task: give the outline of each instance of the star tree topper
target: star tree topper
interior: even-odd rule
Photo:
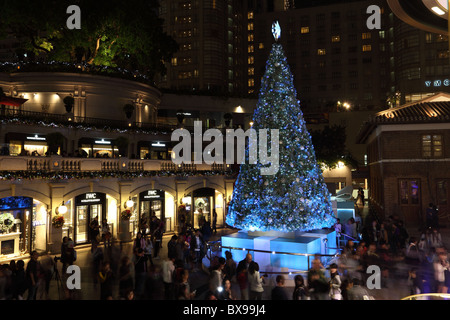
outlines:
[[[274,21],[272,25],[272,33],[275,40],[276,40],[277,42],[281,35],[281,28],[278,21]]]

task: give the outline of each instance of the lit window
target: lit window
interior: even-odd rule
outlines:
[[[175,57],[176,58],[172,58],[171,62],[172,66],[177,66],[177,58]]]
[[[338,35],[334,36],[333,35],[331,41],[334,42],[340,42],[340,36]]]
[[[259,49],[264,49],[264,44],[263,43],[259,43]]]
[[[248,12],[248,19],[253,19],[253,12],[249,11],[251,12]]]
[[[254,57],[253,56],[249,56],[248,59],[248,64],[254,64]]]
[[[363,45],[362,47],[362,51],[364,52],[368,52],[372,51],[372,49],[371,45]]]
[[[308,26],[304,27],[301,27],[301,32],[302,34],[306,34],[310,32],[308,31],[310,31]]]
[[[251,77],[248,81],[248,86],[250,87],[254,87],[254,79],[252,78]]]
[[[253,42],[254,40],[254,34],[249,34],[248,37],[248,42]]]
[[[362,39],[371,39],[371,33],[369,32],[365,32],[367,33],[362,33]]]
[[[249,45],[248,48],[248,53],[253,53],[254,51],[254,46],[253,45]]]
[[[324,49],[318,49],[317,52],[318,55],[326,55],[326,50]]]
[[[423,135],[422,138],[422,154],[424,158],[435,158],[442,157],[443,153],[442,145],[442,135]]]
[[[254,75],[254,68],[252,67],[250,68],[248,68],[248,75],[250,76]]]
[[[254,24],[252,23],[248,23],[248,30],[251,31],[254,29]]]

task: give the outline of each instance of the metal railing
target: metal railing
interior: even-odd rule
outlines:
[[[297,253],[287,252],[273,251],[245,248],[238,247],[222,246],[220,240],[215,241],[211,241],[206,243],[207,250],[206,252],[206,256],[211,262],[214,257],[212,255],[214,251],[216,252],[221,249],[238,250],[250,252],[255,252],[271,254],[276,254],[296,256],[302,256],[307,257],[307,261],[308,269],[310,266],[310,257],[320,256],[321,258],[325,257],[330,259],[335,258],[340,254],[338,252],[334,254],[304,253]],[[277,272],[276,273],[279,274],[284,273],[288,274],[299,273],[304,273],[308,270],[299,270],[301,271]],[[273,273],[275,272],[271,272],[261,271],[261,273]],[[333,249],[332,247],[327,249]]]

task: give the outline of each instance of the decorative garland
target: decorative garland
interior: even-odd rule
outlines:
[[[63,123],[47,122],[31,118],[24,118],[3,116],[0,120],[0,124],[17,124],[23,126],[23,125],[38,126],[53,128],[60,128],[75,129],[87,131],[91,131],[98,130],[105,131],[111,133],[121,133],[119,134],[128,133],[138,134],[157,135],[167,135],[171,133],[169,131],[159,130],[147,130],[134,128],[126,129],[117,128],[106,126],[101,128],[80,123],[73,122]]]
[[[14,226],[14,220],[15,220],[14,216],[10,213],[2,213],[4,214],[0,214],[0,230],[4,233],[8,233],[10,229]]]
[[[63,216],[61,215],[57,215],[52,218],[52,223],[53,227],[57,228],[61,228],[64,225],[65,221]]]
[[[151,177],[174,177],[185,178],[195,176],[217,176],[219,175],[234,176],[236,172],[224,171],[164,171],[160,170],[156,171],[142,171],[136,172],[114,171],[81,171],[77,172],[57,171],[59,172],[51,171],[46,171],[41,170],[37,171],[0,171],[0,181],[11,181],[32,180],[39,179],[52,181],[90,179],[95,179],[102,178],[100,179],[110,178],[129,179]]]
[[[64,72],[81,73],[116,77],[129,80],[147,83],[156,86],[149,76],[141,73],[137,70],[128,70],[124,68],[116,67],[93,65],[86,63],[74,63],[51,60],[53,61],[36,61],[30,62],[26,61],[12,62],[6,62],[0,63],[0,70],[3,72],[34,72],[38,71],[43,72]]]

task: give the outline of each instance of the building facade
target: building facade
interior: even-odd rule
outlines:
[[[423,226],[425,222],[425,212],[430,202],[438,207],[441,225],[446,225],[450,218],[450,191],[449,187],[450,179],[450,150],[449,146],[450,136],[450,94],[440,93],[426,99],[379,112],[369,119],[360,132],[357,140],[368,145],[368,163],[370,176],[369,183],[369,199],[373,208],[380,218],[386,218],[392,215],[398,216],[410,226]]]

